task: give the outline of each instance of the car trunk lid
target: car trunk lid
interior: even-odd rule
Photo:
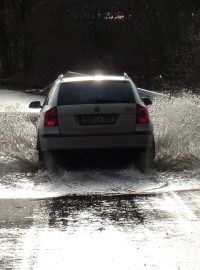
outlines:
[[[136,125],[136,104],[97,104],[86,104],[84,105],[71,105],[59,106],[57,107],[58,119],[59,127],[61,135],[89,135],[112,134],[117,134],[134,132]]]

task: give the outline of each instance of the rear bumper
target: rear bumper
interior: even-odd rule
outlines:
[[[80,149],[103,149],[116,148],[114,149],[121,148],[144,148],[151,147],[154,139],[151,132],[140,132],[129,135],[104,135],[98,136],[100,135],[86,136],[65,136],[51,135],[47,135],[40,137],[40,147],[42,151],[54,151]]]

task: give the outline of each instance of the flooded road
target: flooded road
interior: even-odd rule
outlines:
[[[200,249],[200,183],[199,179],[200,171],[200,111],[199,107],[191,105],[188,101],[199,105],[199,100],[196,96],[186,95],[179,100],[155,99],[151,112],[155,128],[156,152],[155,169],[147,174],[142,174],[131,164],[121,166],[101,168],[92,167],[82,170],[68,170],[62,168],[56,173],[39,169],[38,158],[35,150],[36,138],[36,130],[31,116],[33,112],[28,109],[28,102],[44,98],[11,91],[0,90],[0,189],[0,269],[174,269],[199,269],[200,265],[199,253]]]
[[[0,201],[1,216],[0,220],[1,252],[0,259],[1,269],[129,269],[199,269],[200,261],[199,255],[200,243],[200,229],[199,191],[171,193],[164,194],[102,197],[93,196],[68,198],[69,197],[34,200],[30,199],[18,200],[9,199]]]

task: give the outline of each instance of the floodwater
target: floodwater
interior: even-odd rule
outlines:
[[[155,168],[147,174],[140,173],[132,164],[105,168],[90,166],[85,169],[73,170],[61,168],[55,173],[50,170],[40,170],[36,149],[36,131],[32,115],[34,111],[27,108],[31,100],[43,100],[43,97],[5,90],[0,90],[0,222],[0,269],[175,269],[200,269],[200,212],[199,208],[200,196],[199,166],[200,154],[200,117],[199,98],[190,94],[184,95],[178,99],[156,98],[150,110],[155,129],[156,151]]]

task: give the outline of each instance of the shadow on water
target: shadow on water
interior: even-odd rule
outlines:
[[[32,227],[37,228],[57,228],[63,230],[67,230],[71,233],[76,232],[80,227],[88,229],[92,231],[97,230],[104,230],[110,225],[111,225],[121,230],[126,230],[141,225],[149,224],[163,219],[167,220],[172,218],[171,213],[164,208],[155,208],[150,205],[155,205],[163,200],[164,194],[160,193],[161,194],[143,194],[131,195],[125,194],[104,196],[104,195],[81,196],[77,195],[59,197],[55,198],[37,199],[0,199],[0,229],[28,229]],[[177,195],[185,196],[188,197],[188,191],[177,191]],[[196,190],[191,192],[198,195],[200,191]]]
[[[86,196],[84,197],[80,197],[66,198],[66,197],[54,199],[50,202],[50,210],[49,214],[50,218],[50,227],[70,226],[73,219],[73,224],[78,227],[80,223],[87,225],[88,223],[101,225],[101,229],[109,224],[121,227],[126,227],[126,223],[137,224],[143,223],[144,218],[142,210],[138,208],[136,201],[139,199],[137,197],[129,196],[129,198],[124,198],[115,196],[107,198],[103,196],[102,197],[94,196]]]
[[[36,227],[46,226],[54,228],[59,227],[65,228],[70,227],[70,230],[75,231],[80,225],[88,226],[88,221],[92,227],[92,224],[101,225],[101,227],[108,226],[108,224],[121,227],[131,226],[143,223],[147,213],[140,207],[140,203],[144,200],[146,201],[151,200],[152,195],[144,195],[134,196],[128,195],[130,196],[112,196],[108,197],[100,196],[68,196],[57,198],[51,198],[38,200],[22,199],[14,199],[0,200],[0,210],[1,214],[0,221],[0,228],[20,228],[26,229],[33,226]]]

